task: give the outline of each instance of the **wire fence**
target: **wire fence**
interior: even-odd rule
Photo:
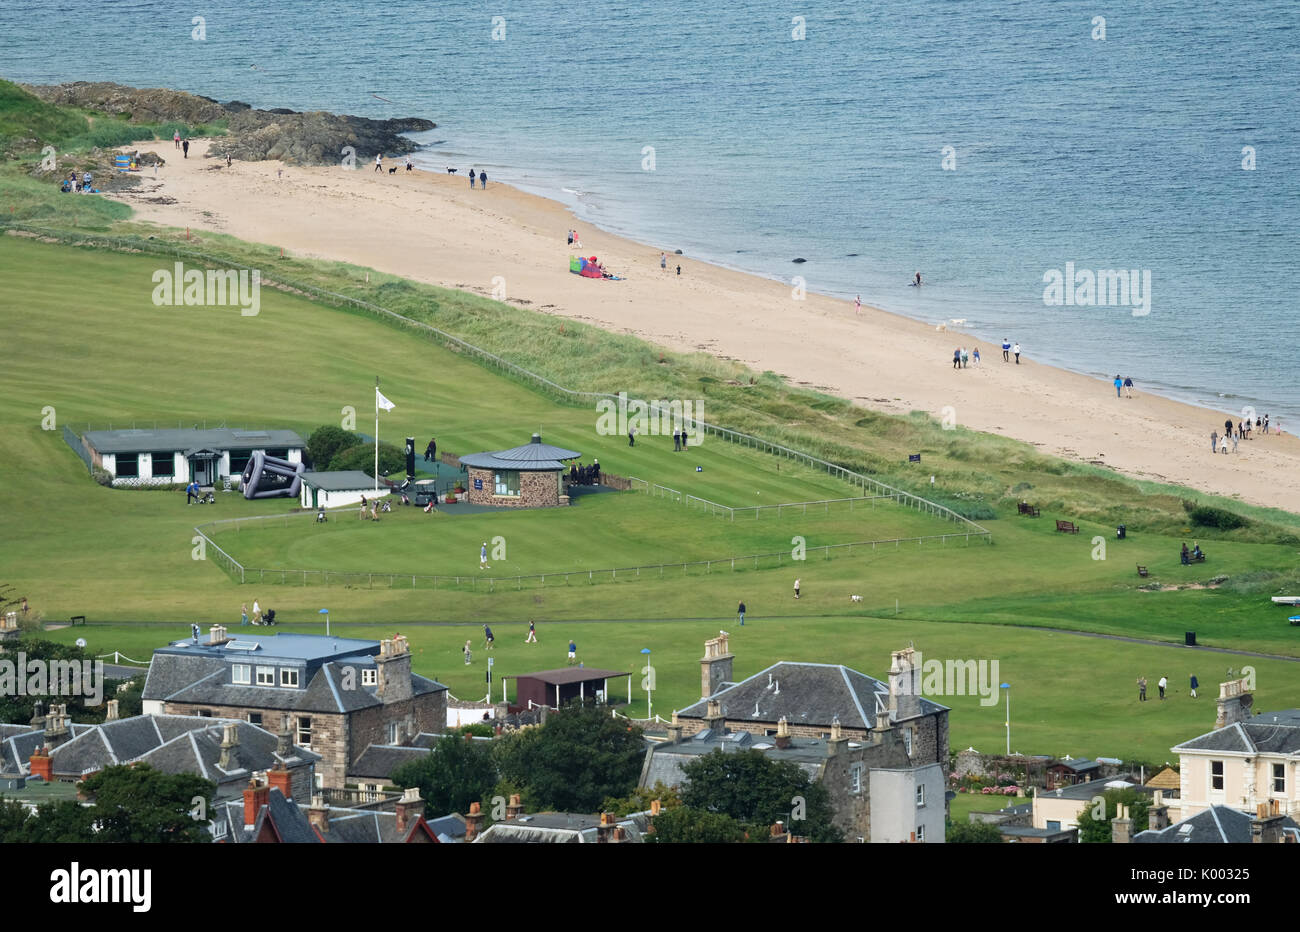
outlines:
[[[82,442],[80,437],[65,424],[62,428],[62,436],[65,442],[84,463],[89,474],[93,475],[93,458]]]

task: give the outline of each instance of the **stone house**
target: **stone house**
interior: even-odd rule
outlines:
[[[1243,679],[1220,684],[1215,729],[1171,748],[1181,756],[1179,769],[1181,817],[1185,820],[1217,805],[1249,812],[1276,804],[1284,816],[1300,816],[1300,708],[1250,715],[1252,698]]]
[[[252,779],[239,798],[219,806],[210,828],[213,840],[218,843],[290,843],[309,844],[442,843],[443,839],[423,816],[424,801],[414,787],[404,793],[393,811],[385,811],[332,807],[320,796],[313,797],[308,807],[288,797],[276,786]]]
[[[466,498],[471,504],[522,508],[551,507],[570,504],[563,486],[563,477],[566,461],[579,458],[581,453],[542,443],[540,434],[533,434],[530,443],[507,450],[470,454],[459,458],[460,463],[468,472]]]
[[[446,722],[446,686],[411,672],[411,656],[407,639],[399,635],[379,641],[299,634],[229,638],[222,626],[213,626],[207,639],[178,640],[154,652],[143,692],[145,712],[217,717],[263,724],[289,716],[294,744],[322,756],[316,767],[317,788],[344,788],[350,767],[371,744],[402,744],[419,732],[441,732]]]

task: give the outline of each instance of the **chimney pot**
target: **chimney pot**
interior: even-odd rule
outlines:
[[[111,699],[106,702],[106,713],[105,722],[118,720],[119,716],[119,700],[115,699]]]

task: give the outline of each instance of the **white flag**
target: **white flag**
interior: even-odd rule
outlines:
[[[396,406],[390,401],[376,388],[376,401],[377,407],[387,411],[391,410]]]

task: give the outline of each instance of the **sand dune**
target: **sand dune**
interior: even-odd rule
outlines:
[[[1002,362],[1000,349],[962,334],[949,323],[947,331],[866,307],[856,315],[852,303],[813,295],[795,301],[789,286],[669,254],[668,271],[659,269],[660,250],[578,223],[562,205],[490,180],[487,190],[469,189],[467,177],[423,172],[374,173],[372,164],[357,169],[288,167],[274,162],[236,163],[230,168],[204,157],[207,141],[197,140],[184,160],[168,145],[149,141],[134,147],[173,159],[136,192],[121,196],[144,220],[219,232],[278,246],[295,255],[352,262],[409,278],[489,295],[498,276],[504,280],[508,300],[548,313],[639,336],[675,350],[705,350],[886,412],[923,410],[941,418],[949,406],[960,426],[1007,435],[1070,459],[1100,462],[1134,476],[1176,483],[1300,513],[1300,442],[1290,433],[1241,441],[1237,454],[1211,455],[1208,437],[1229,415],[1145,394],[1117,400],[1112,384],[1036,363],[1028,338],[1020,365]],[[566,229],[578,228],[584,255],[597,255],[623,282],[594,281],[569,274]],[[982,366],[954,372],[951,351],[958,346],[980,347]],[[965,317],[964,308],[954,305],[944,320]],[[161,195],[176,203],[148,203]]]

